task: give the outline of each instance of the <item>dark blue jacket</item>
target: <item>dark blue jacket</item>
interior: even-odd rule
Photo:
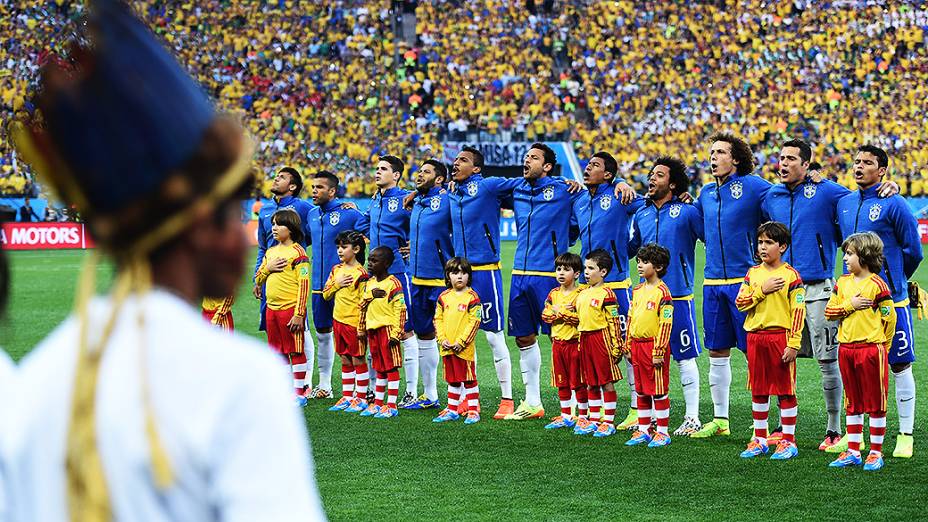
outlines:
[[[412,278],[444,280],[444,263],[454,255],[451,237],[451,214],[448,193],[443,187],[435,186],[427,194],[416,194],[410,220],[410,250],[409,273]]]
[[[358,229],[367,235],[370,241],[370,249],[385,245],[394,251],[394,261],[388,272],[392,275],[406,273],[407,266],[406,261],[400,253],[399,248],[408,244],[409,240],[409,226],[410,212],[403,207],[403,200],[410,192],[396,187],[384,191],[378,191],[372,198],[369,208],[357,225]]]
[[[581,197],[581,192],[570,194],[566,183],[562,179],[545,176],[532,182],[522,179],[513,191],[513,207],[518,231],[516,251],[513,263],[513,270],[549,273],[553,274],[555,269],[554,262],[556,256],[566,251],[578,239],[579,229],[572,212],[573,203]]]
[[[322,290],[333,266],[340,262],[335,241],[336,236],[341,232],[347,230],[358,230],[366,234],[367,230],[359,230],[358,225],[363,217],[362,213],[355,209],[341,209],[342,202],[336,199],[329,202],[322,207],[316,206],[312,207],[308,219],[310,243],[312,248],[312,267],[311,280],[313,292]]]
[[[645,204],[643,198],[637,198],[628,205],[623,204],[620,198],[614,197],[614,184],[605,184],[579,192],[580,196],[575,198],[572,205],[572,213],[579,226],[579,232],[581,244],[581,257],[585,259],[586,255],[594,249],[605,249],[613,259],[613,268],[603,281],[607,282],[621,282],[629,277],[628,263],[629,259],[628,245],[631,219],[634,213]]]
[[[452,226],[452,238],[455,255],[466,258],[472,265],[480,265],[500,263],[500,207],[502,202],[510,197],[514,188],[523,182],[522,178],[484,177],[476,173],[463,182],[456,184],[454,192],[449,194]]]
[[[702,214],[696,206],[683,203],[675,197],[658,209],[650,200],[633,215],[631,237],[629,244],[629,255],[636,255],[639,248],[644,244],[656,243],[667,248],[670,254],[670,262],[663,280],[667,285],[674,299],[693,295],[695,256],[695,246],[697,240],[703,241],[704,228]]]

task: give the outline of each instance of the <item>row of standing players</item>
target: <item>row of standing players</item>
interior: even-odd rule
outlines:
[[[544,144],[534,144],[525,156],[523,179],[482,178],[483,157],[477,149],[465,148],[458,154],[449,177],[444,165],[432,160],[419,167],[413,194],[396,187],[404,166],[395,157],[380,157],[375,175],[379,190],[364,214],[334,199],[338,178],[324,171],[313,177],[313,206],[294,197],[303,185],[296,171],[282,168],[274,183],[275,204],[262,209],[259,226],[259,264],[272,240],[270,218],[277,209],[291,207],[301,216],[312,248],[312,315],[318,333],[320,382],[310,396],[331,397],[331,370],[334,360],[332,304],[321,297],[326,275],[339,261],[333,239],[341,230],[360,230],[373,246],[388,246],[395,255],[388,272],[400,281],[409,311],[401,338],[408,385],[401,407],[437,407],[436,372],[438,353],[432,321],[435,304],[444,287],[444,262],[455,254],[469,260],[473,267],[472,287],[481,300],[481,327],[491,347],[503,397],[496,418],[522,419],[542,417],[539,383],[540,355],[535,335],[551,331],[542,318],[545,299],[554,283],[554,259],[580,238],[583,256],[602,248],[616,261],[603,280],[616,296],[623,334],[630,303],[628,261],[645,242],[663,245],[670,253],[665,282],[671,293],[675,319],[669,342],[671,354],[679,366],[687,413],[677,434],[705,437],[729,434],[728,401],[731,378],[729,351],[733,345],[746,352],[745,314],[736,306],[737,294],[746,273],[755,263],[757,226],[768,219],[784,223],[793,240],[783,257],[802,277],[807,312],[802,327],[801,352],[819,361],[828,420],[821,449],[842,452],[854,434],[841,435],[840,416],[842,388],[838,362],[838,324],[826,317],[825,306],[833,291],[834,255],[841,241],[855,232],[872,231],[883,241],[885,261],[881,275],[887,282],[898,318],[886,358],[895,378],[899,428],[895,456],[911,457],[915,388],[910,364],[915,360],[907,282],[922,259],[916,221],[903,198],[893,195],[894,184],[881,182],[889,164],[885,152],[873,146],[860,146],[853,164],[859,188],[853,192],[809,172],[811,147],[798,139],[783,143],[780,154],[780,183],[773,185],[752,174],[754,161],[748,145],[737,137],[721,134],[708,139],[710,165],[717,182],[705,186],[696,201],[688,202],[685,166],[674,158],[658,158],[649,176],[648,198],[636,198],[627,184],[615,180],[618,165],[608,152],[594,154],[583,173],[586,190],[549,175],[557,159]],[[502,283],[499,268],[499,209],[511,204],[519,231],[513,267],[509,307],[509,335],[516,337],[527,396],[516,410],[512,401],[509,352],[502,331]],[[698,415],[699,381],[695,359],[701,351],[693,303],[695,241],[705,242],[706,258],[703,303],[705,342],[710,351],[709,379],[714,409],[713,420],[701,426]],[[628,371],[632,410],[620,427],[637,425],[634,371]],[[425,393],[417,398],[420,359]]]

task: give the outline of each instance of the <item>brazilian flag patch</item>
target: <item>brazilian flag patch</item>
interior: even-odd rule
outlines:
[[[885,306],[881,306],[880,309],[881,315],[886,316],[888,316],[890,314],[890,310],[889,306],[883,305]]]
[[[302,276],[308,276],[309,272],[308,267],[304,264],[300,266],[299,275]]]
[[[663,312],[663,317],[666,318],[670,318],[672,317],[672,313],[673,311],[671,307],[665,307],[664,311]]]
[[[482,307],[475,307],[473,314],[474,317],[478,319],[482,319]]]
[[[619,313],[617,307],[612,307],[610,310],[610,315],[613,317],[618,317],[619,315]]]
[[[797,293],[796,298],[796,303],[799,304],[800,304],[804,302],[804,293],[800,292],[801,293]]]

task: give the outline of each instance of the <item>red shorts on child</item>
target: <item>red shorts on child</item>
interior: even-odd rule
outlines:
[[[372,362],[372,366],[376,372],[383,373],[402,367],[403,358],[400,343],[395,343],[391,344],[390,341],[387,327],[382,327],[376,329],[367,331],[367,337],[371,355]]]
[[[748,384],[753,395],[795,395],[796,371],[795,361],[788,363],[783,363],[782,358],[787,345],[787,331],[783,329],[771,329],[751,332],[747,333]]]
[[[580,337],[581,378],[584,385],[591,386],[601,386],[608,383],[612,383],[622,379],[622,375],[618,365],[611,353],[611,348],[606,341],[605,333],[601,330],[597,331],[581,332]]]
[[[630,346],[633,369],[635,380],[635,392],[641,395],[654,396],[661,396],[669,393],[669,375],[670,353],[669,346],[665,352],[661,368],[656,368],[653,363],[653,338],[630,339]]]
[[[215,325],[220,327],[225,330],[234,331],[234,322],[233,317],[231,311],[224,315],[224,317]],[[213,318],[215,315],[215,310],[202,310],[202,315],[208,322],[212,323]]]
[[[583,385],[580,375],[580,362],[579,339],[567,340],[552,339],[552,386],[559,388],[565,388],[576,389]]]
[[[266,312],[266,329],[269,345],[279,353],[286,355],[296,353],[302,353],[304,348],[304,331],[300,330],[294,333],[289,330],[288,324],[293,317],[294,309],[292,308],[280,310],[273,310],[267,307]]]
[[[476,375],[475,362],[458,357],[457,355],[450,354],[443,356],[442,360],[445,379],[447,383],[459,383],[472,381],[476,381]]]
[[[841,343],[839,347],[838,357],[839,365],[846,402],[846,412],[851,415],[868,414],[887,411],[888,384],[888,376],[889,370],[886,350],[883,345],[872,343]]]
[[[365,345],[359,341],[357,333],[357,327],[348,325],[333,319],[333,336],[335,351],[338,355],[342,356],[363,357],[366,353]]]

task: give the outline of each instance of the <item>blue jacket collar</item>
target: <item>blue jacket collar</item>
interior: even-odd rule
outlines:
[[[444,189],[442,186],[436,185],[431,188],[428,192],[424,194],[417,192],[417,199],[424,199],[432,197],[440,194]]]
[[[292,195],[288,195],[277,199],[277,206],[279,207],[292,205],[295,201],[300,199]]]
[[[398,187],[394,187],[385,191],[379,190],[377,194],[382,198],[386,197],[390,197],[404,195],[406,191],[404,191]]]
[[[327,213],[338,209],[343,204],[338,198],[331,200],[323,206],[321,208],[322,212]]]
[[[878,198],[879,194],[878,192],[880,184],[878,183],[866,189],[858,189],[860,199],[867,199]]]
[[[671,204],[676,203],[683,203],[678,196],[675,195],[661,207],[657,207],[654,201],[650,198],[646,198],[645,205],[647,206],[651,206],[655,207],[655,209],[659,210],[663,208],[667,207]]]

